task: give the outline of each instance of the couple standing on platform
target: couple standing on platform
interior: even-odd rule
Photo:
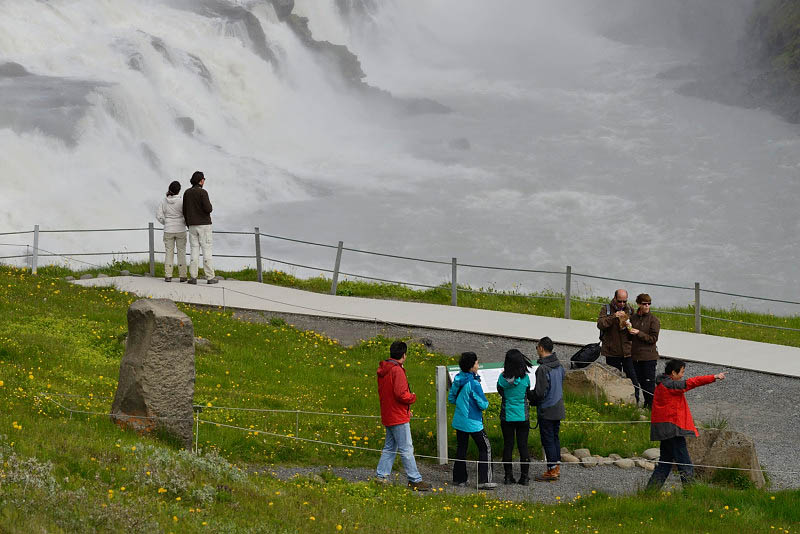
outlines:
[[[195,171],[190,180],[192,187],[185,192],[182,198],[178,196],[181,189],[181,182],[173,181],[169,186],[166,196],[159,205],[156,216],[158,221],[164,226],[165,263],[165,282],[171,282],[174,266],[174,254],[177,247],[177,259],[180,282],[187,282],[186,255],[186,227],[188,226],[190,247],[189,284],[197,284],[199,254],[203,253],[203,268],[207,284],[217,284],[212,264],[212,225],[210,216],[212,209],[208,194],[203,187],[205,182],[204,174],[200,171]]]

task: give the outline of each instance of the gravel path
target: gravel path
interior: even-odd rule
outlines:
[[[726,420],[728,429],[742,432],[754,439],[760,463],[766,468],[772,488],[800,488],[800,464],[798,450],[800,443],[800,379],[700,363],[688,362],[686,376],[692,376],[728,372],[726,380],[692,390],[686,396],[695,419],[703,422]],[[509,348],[517,348],[530,355],[535,354],[535,341],[454,331],[377,324],[369,322],[324,318],[291,314],[238,311],[237,316],[248,321],[268,321],[270,317],[279,317],[299,328],[322,332],[348,346],[380,334],[387,337],[411,338],[445,354],[456,354],[468,350],[475,351],[484,362],[501,361]],[[562,469],[562,479],[555,483],[538,483],[528,488],[500,486],[496,492],[499,498],[551,500],[558,496],[564,499],[596,490],[611,494],[632,493],[646,483],[650,473],[640,468],[625,470],[612,466],[585,467],[565,465]],[[464,492],[469,490],[444,486],[450,479],[450,469],[422,464],[423,476],[449,491]],[[366,480],[373,474],[370,469],[333,469],[338,475],[349,480]],[[557,345],[556,352],[566,363],[578,347]],[[673,473],[667,483],[679,486],[680,482]],[[663,371],[664,359],[659,364],[658,372]],[[498,467],[495,472],[500,476],[503,469]],[[532,466],[532,474],[537,472],[538,466]],[[303,472],[299,468],[286,473]],[[278,473],[291,468],[277,468]]]

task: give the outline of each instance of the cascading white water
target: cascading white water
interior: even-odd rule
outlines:
[[[0,165],[5,190],[0,198],[2,229],[138,226],[151,219],[153,207],[173,178],[187,183],[192,170],[203,169],[215,208],[215,225],[225,229],[261,228],[274,233],[438,259],[559,270],[569,263],[579,272],[691,285],[694,281],[725,290],[781,296],[797,285],[796,218],[798,129],[763,111],[741,109],[677,95],[677,82],[657,77],[662,70],[694,60],[693,50],[660,42],[629,44],[610,39],[597,19],[602,0],[569,3],[538,0],[429,0],[296,0],[295,13],[308,17],[314,38],[348,46],[360,58],[368,82],[400,97],[432,98],[452,108],[452,114],[391,115],[365,104],[326,68],[320,56],[304,46],[265,0],[226,2],[250,10],[258,19],[279,67],[263,58],[243,22],[201,9],[184,0],[52,0],[0,0],[0,62],[17,62],[35,76],[23,86],[18,78],[0,78]],[[449,275],[446,267],[372,261],[352,254],[344,259],[344,269],[410,281],[439,282]],[[465,270],[461,280],[507,287],[521,281],[523,290],[561,286],[561,279]],[[320,252],[269,243],[274,256],[330,267]],[[687,302],[691,294],[662,292],[660,301]],[[115,249],[112,236],[94,237],[92,245]],[[589,280],[583,289],[606,292],[610,286]],[[195,129],[188,134],[177,119],[190,117]]]

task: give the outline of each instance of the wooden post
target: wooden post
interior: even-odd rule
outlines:
[[[336,295],[337,289],[339,272],[343,248],[343,241],[339,241],[337,251],[334,269],[330,291],[330,295]]]
[[[700,286],[699,282],[695,282],[695,333],[702,333],[701,322],[701,313],[700,290]]]
[[[453,257],[452,260],[451,299],[451,306],[458,306],[457,276],[457,258]]]
[[[37,223],[34,227],[34,232],[33,253],[31,267],[31,274],[35,276],[38,272],[38,253],[39,231],[39,226]]]
[[[151,278],[155,276],[155,249],[154,226],[154,222],[148,223],[149,241],[149,262],[150,266],[149,270]]]
[[[260,232],[259,227],[254,227],[255,250],[256,258],[257,280],[261,284],[263,281],[262,260],[261,253]]]
[[[567,265],[566,268],[565,293],[565,303],[564,319],[571,319],[571,266]]]

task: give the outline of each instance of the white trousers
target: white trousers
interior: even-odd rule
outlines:
[[[207,280],[213,279],[215,276],[212,264],[212,225],[196,225],[188,227],[189,231],[190,252],[191,260],[190,258],[189,273],[192,278],[197,278],[198,274],[198,268],[199,256],[202,248],[204,273]]]
[[[186,278],[187,274],[186,255],[186,247],[187,237],[186,232],[180,232],[172,233],[164,232],[163,238],[165,249],[165,263],[164,261],[165,277],[172,278],[174,267],[174,250],[177,244],[177,260],[179,275],[182,278]]]

